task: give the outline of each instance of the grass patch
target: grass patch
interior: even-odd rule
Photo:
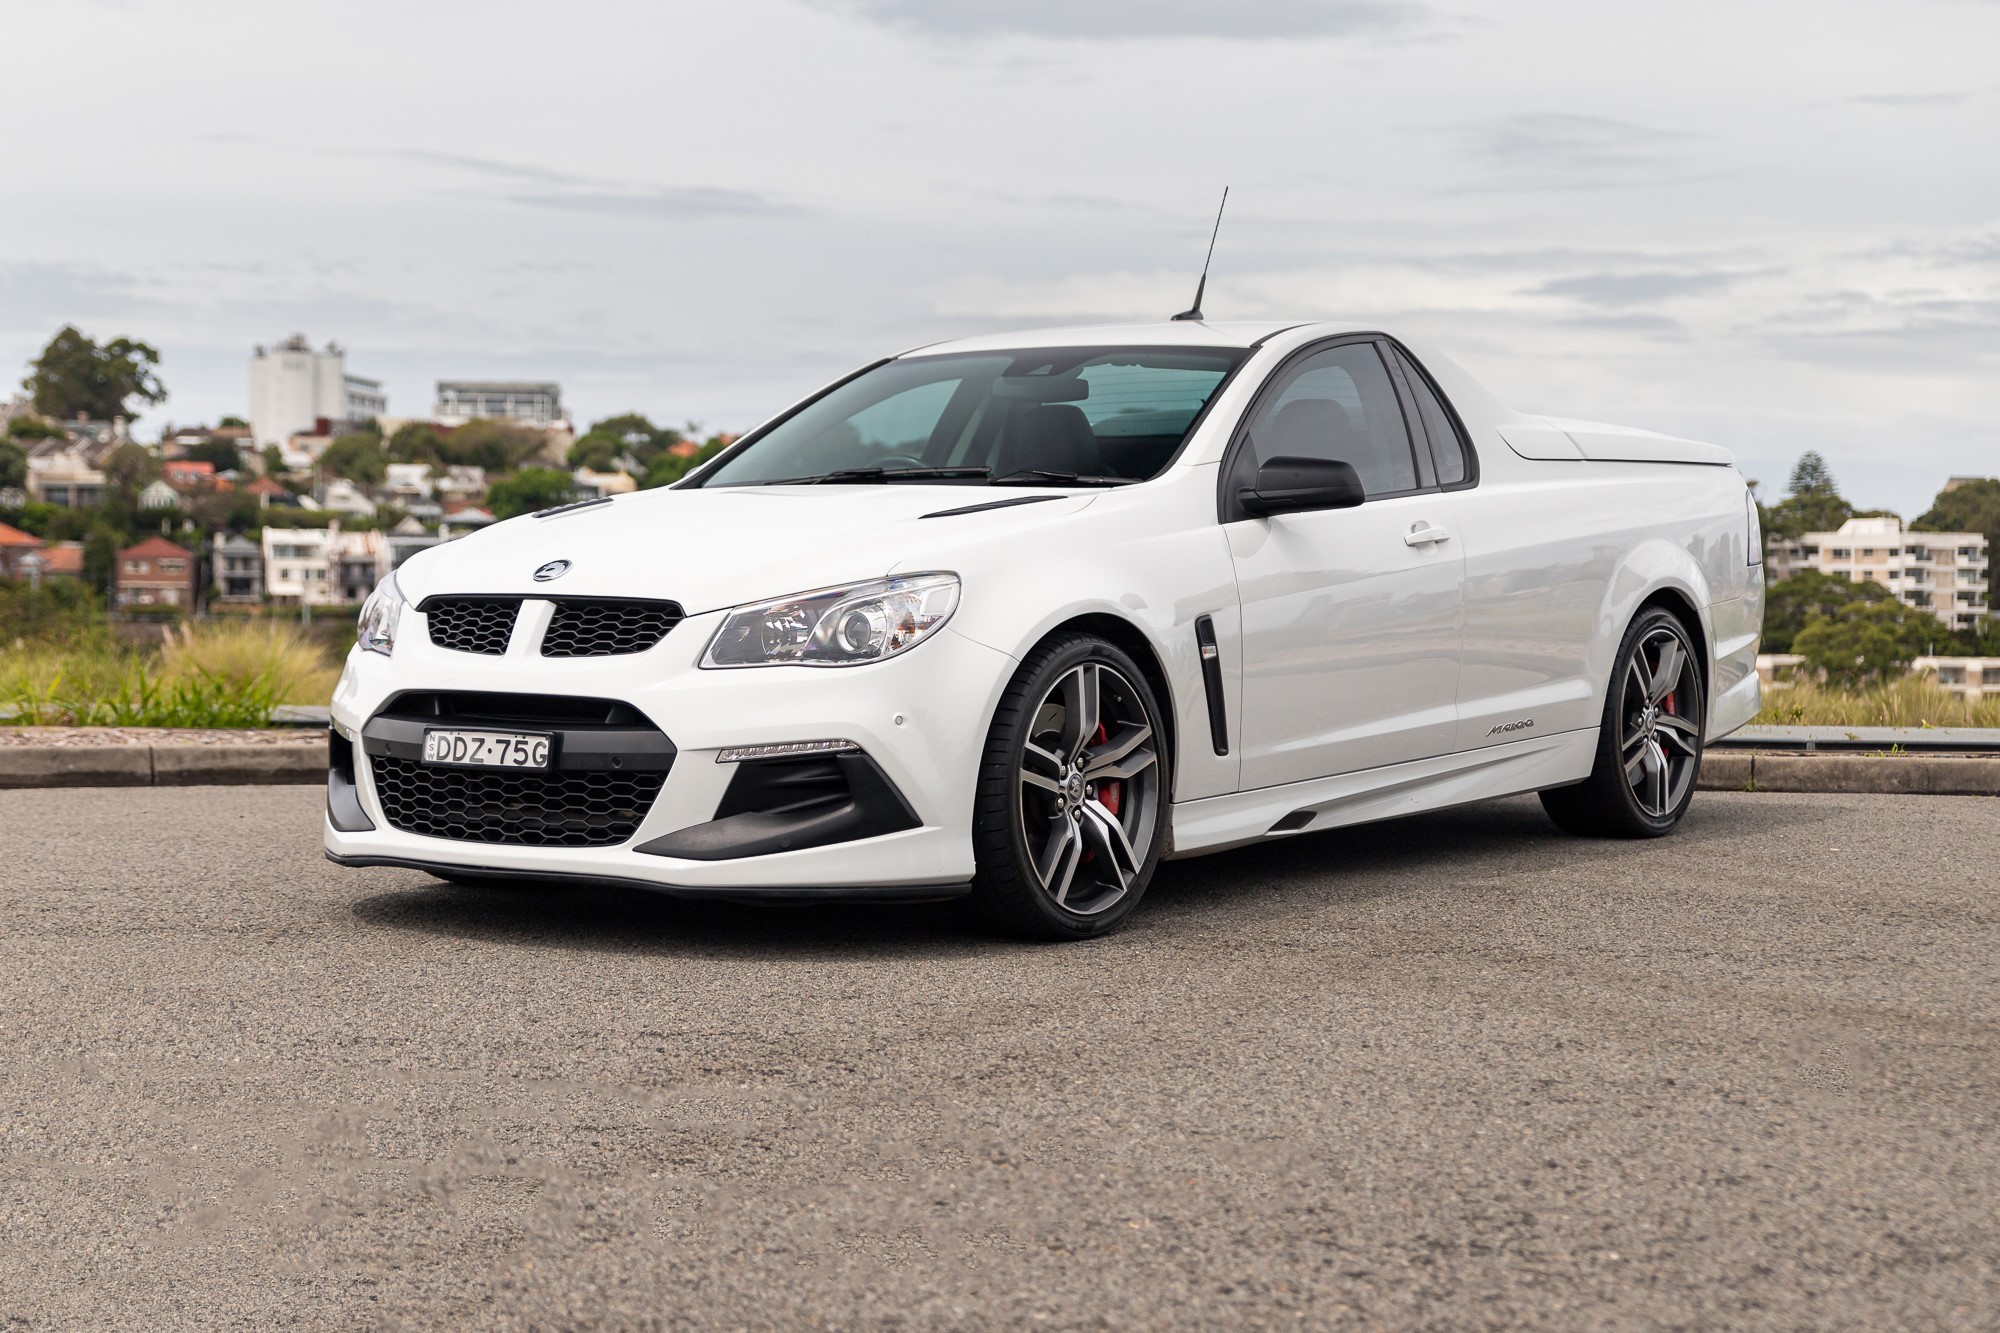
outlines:
[[[15,725],[140,726],[198,728],[268,727],[270,710],[279,703],[325,704],[340,672],[327,650],[288,627],[266,623],[166,626],[157,650],[118,644],[102,633],[70,635],[58,642],[34,644],[18,639],[0,655],[0,722]]]
[[[2000,698],[1989,697],[1972,704],[1961,695],[1940,686],[1929,674],[1913,674],[1897,680],[1857,690],[1831,688],[1816,681],[1804,680],[1765,691],[1765,706],[1752,722],[1758,725],[1949,727],[2000,728]]]

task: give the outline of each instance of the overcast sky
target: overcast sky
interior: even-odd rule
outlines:
[[[1648,6],[1544,0],[732,0],[716,3],[196,0],[0,0],[0,372],[9,383],[61,323],[156,343],[172,398],[145,425],[245,412],[249,348],[298,331],[348,347],[350,371],[384,379],[394,414],[427,412],[437,377],[557,378],[581,421],[628,409],[739,430],[854,363],[959,332],[1166,315],[1186,305],[1220,186],[1234,186],[1206,303],[1212,317],[1350,318],[1435,339],[1518,408],[1648,427],[1728,444],[1771,493],[1803,448],[1823,450],[1851,499],[1917,514],[1948,473],[2000,473],[2000,10],[1997,0],[1691,0]]]

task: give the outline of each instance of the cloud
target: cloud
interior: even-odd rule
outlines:
[[[608,217],[683,220],[791,216],[802,210],[751,191],[705,186],[664,187],[637,185],[573,174],[528,163],[518,163],[453,152],[415,149],[359,150],[368,155],[442,167],[506,183],[511,189],[503,197],[514,204]]]
[[[1600,308],[1620,308],[1644,305],[1723,290],[1737,283],[1743,275],[1723,272],[1632,272],[1628,273],[1593,273],[1550,279],[1532,289],[1533,294],[1566,298]]]
[[[451,168],[470,173],[513,181],[562,186],[578,186],[601,184],[590,179],[532,164],[517,163],[452,152],[416,149],[360,150],[364,155],[392,158],[424,164]]]
[[[44,331],[52,335],[61,325],[97,316],[123,313],[148,303],[136,292],[136,280],[125,274],[60,263],[0,263],[0,327],[19,332]]]
[[[1901,108],[1954,105],[1968,101],[1974,95],[1967,92],[1928,92],[1924,93],[1884,94],[1866,94],[1853,96],[1843,100],[1853,104]]]
[[[1473,130],[1466,137],[1471,153],[1507,173],[1512,184],[1527,186],[1574,186],[1628,178],[1633,171],[1656,169],[1679,156],[1675,148],[1691,136],[1606,118],[1563,113],[1534,113],[1503,118]]]
[[[509,194],[511,203],[610,217],[664,220],[704,220],[722,218],[769,218],[795,216],[803,211],[753,192],[707,187],[682,187],[623,192],[573,190]]]
[[[1003,3],[982,3],[975,0],[806,0],[817,7],[852,13],[871,21],[936,37],[957,38],[1014,35],[1051,40],[1125,40],[1155,38],[1211,38],[1256,40],[1397,35],[1426,24],[1434,12],[1412,0],[1254,0],[1228,4],[1207,0],[1007,0]]]

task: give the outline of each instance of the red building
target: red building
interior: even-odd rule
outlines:
[[[152,537],[119,552],[116,570],[116,605],[122,607],[165,606],[193,610],[196,581],[195,560],[193,553],[161,537]]]

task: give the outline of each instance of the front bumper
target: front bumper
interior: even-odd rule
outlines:
[[[333,732],[354,748],[352,798],[335,791],[335,806],[357,807],[363,821],[337,810],[324,823],[328,858],[346,865],[395,865],[500,878],[565,878],[639,884],[683,893],[725,896],[939,895],[961,890],[974,873],[971,825],[979,759],[994,706],[1016,667],[1013,658],[944,629],[918,648],[885,662],[850,668],[780,667],[705,672],[695,665],[722,613],[689,617],[649,651],[618,657],[549,660],[519,635],[503,656],[442,650],[429,641],[421,613],[406,610],[394,657],[352,651],[332,703]],[[575,696],[619,701],[639,711],[670,740],[673,757],[664,781],[633,836],[613,847],[518,846],[420,834],[392,827],[373,775],[363,733],[396,697],[414,691]],[[738,765],[715,762],[724,748],[824,739],[853,741],[906,803],[914,828],[791,850],[725,857],[657,855],[660,844],[688,846],[699,839],[669,837],[714,821]]]

